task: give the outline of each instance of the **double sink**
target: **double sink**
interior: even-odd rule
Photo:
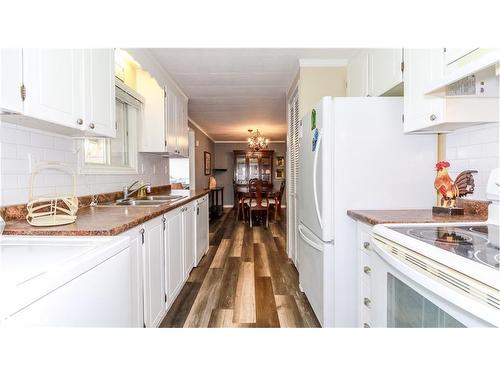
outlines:
[[[141,198],[134,198],[120,199],[108,204],[104,204],[104,206],[141,206],[152,207],[159,206],[166,203],[171,203],[185,197],[181,195],[155,195],[153,196],[148,196]]]

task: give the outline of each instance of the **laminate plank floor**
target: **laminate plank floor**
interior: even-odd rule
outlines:
[[[298,272],[286,253],[285,214],[276,222],[272,222],[268,228],[258,224],[251,229],[247,223],[236,221],[234,210],[225,210],[220,219],[210,223],[210,248],[198,266],[192,270],[190,277],[169,310],[160,327],[194,327],[242,328],[281,327],[285,328],[320,327],[319,323],[304,293],[299,290]]]

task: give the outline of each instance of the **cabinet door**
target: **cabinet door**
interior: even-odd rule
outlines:
[[[83,127],[86,132],[100,136],[115,137],[116,133],[115,124],[115,93],[114,70],[114,49],[87,49],[84,53],[85,110],[85,122]]]
[[[179,292],[183,284],[184,278],[182,239],[182,218],[180,208],[165,215],[165,228],[164,235],[166,258],[166,270],[167,302],[169,306],[172,303]]]
[[[373,96],[380,96],[401,83],[403,79],[402,73],[403,51],[401,48],[392,49],[386,48],[379,49],[374,49],[370,51],[369,79],[370,95]]]
[[[195,260],[196,226],[195,223],[196,215],[196,211],[195,204],[193,203],[185,206],[183,213],[183,235],[184,241],[183,245],[184,253],[184,280],[187,280],[191,271],[194,266]]]
[[[427,87],[434,81],[442,77],[444,67],[442,49],[405,49],[404,54],[405,67],[404,82],[404,131],[409,132],[419,130],[433,125],[437,125],[444,120],[444,98],[438,97],[423,94]]]
[[[145,323],[147,327],[155,327],[159,325],[165,313],[165,274],[164,269],[165,265],[164,258],[163,233],[163,226],[161,218],[157,218],[147,222],[144,226],[144,308],[145,306],[144,317]]]
[[[23,109],[23,103],[21,93],[21,87],[23,82],[22,63],[22,49],[18,48],[13,48],[9,49],[3,48],[0,51],[0,110],[9,112],[22,113]]]
[[[83,65],[82,50],[74,49],[23,49],[23,71],[26,96],[24,103],[24,114],[31,117],[72,128],[80,128],[83,123]]]
[[[196,239],[197,237],[196,244],[197,248],[196,253],[196,266],[208,249],[209,243],[209,225],[208,202],[208,198],[206,195],[201,202],[197,205],[196,210]]]
[[[352,58],[349,62],[347,68],[347,96],[354,97],[363,97],[368,95],[367,85],[368,83],[368,56],[366,52],[362,51]]]
[[[165,105],[166,111],[166,120],[165,127],[166,131],[167,151],[172,154],[178,154],[177,139],[177,100],[176,95],[174,91],[167,87],[166,90],[166,101]]]
[[[139,152],[146,152],[161,153],[165,152],[165,144],[166,140],[165,129],[165,110],[164,106],[165,100],[165,93],[163,89],[149,73],[142,70],[138,69],[136,73],[136,86],[137,92],[141,94],[144,98],[143,115],[142,125],[139,132]]]
[[[447,65],[451,64],[463,57],[474,51],[479,48],[445,48],[444,51],[444,63]]]
[[[188,157],[188,148],[189,143],[188,138],[188,134],[187,111],[187,101],[183,96],[179,96],[178,99],[179,106],[178,109],[179,120],[178,121],[178,135],[179,151],[182,156]]]

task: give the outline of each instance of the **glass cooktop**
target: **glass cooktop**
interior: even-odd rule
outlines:
[[[391,229],[416,239],[438,247],[449,252],[488,266],[500,271],[499,225],[483,225],[467,226],[463,225],[457,226],[423,226],[401,227],[391,227]]]

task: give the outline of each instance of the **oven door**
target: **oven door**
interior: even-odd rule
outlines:
[[[411,262],[406,262],[394,255],[397,250],[393,244],[388,244],[375,238],[374,242],[376,255],[373,260],[372,271],[372,299],[370,309],[373,327],[415,327],[419,328],[456,327],[488,327],[497,326],[499,311],[492,307],[486,306],[457,291],[422,271],[418,266],[412,266]]]

